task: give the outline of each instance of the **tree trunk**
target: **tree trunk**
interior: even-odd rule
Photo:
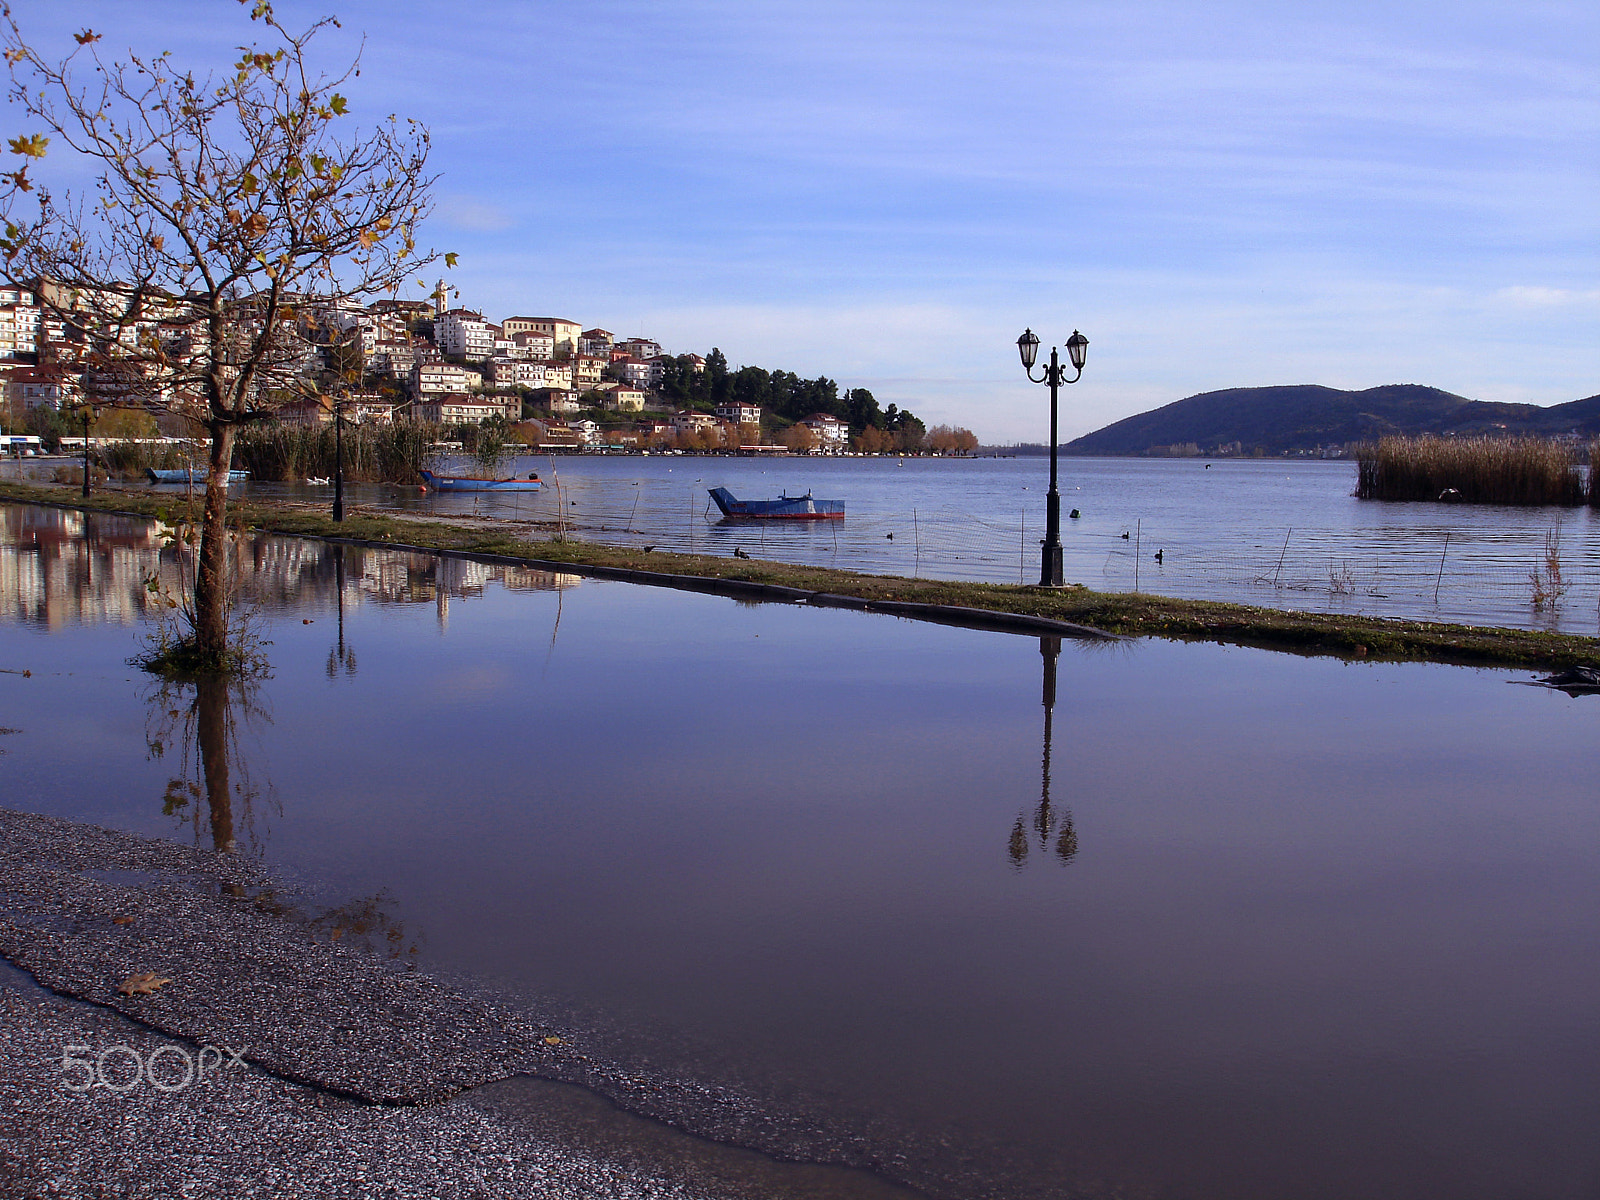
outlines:
[[[229,582],[226,517],[228,480],[235,429],[231,423],[216,422],[209,426],[210,442],[209,470],[206,484],[194,597],[195,650],[207,661],[220,667],[228,650],[228,594]]]

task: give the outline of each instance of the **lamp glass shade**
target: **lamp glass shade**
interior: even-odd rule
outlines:
[[[1031,369],[1035,361],[1040,340],[1029,328],[1019,337],[1017,341],[1022,363],[1026,369]]]
[[[1086,360],[1086,354],[1088,339],[1075,329],[1066,344],[1070,360],[1075,370],[1081,371]]]

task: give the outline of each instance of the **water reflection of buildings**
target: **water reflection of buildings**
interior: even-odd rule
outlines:
[[[1025,863],[1035,840],[1039,851],[1047,853],[1052,851],[1062,863],[1070,863],[1078,852],[1078,839],[1070,808],[1055,806],[1051,793],[1053,714],[1057,691],[1057,668],[1061,639],[1057,637],[1039,637],[1040,651],[1043,661],[1042,704],[1044,709],[1041,794],[1030,822],[1025,815],[1018,815],[1009,840],[1008,853],[1014,865],[1020,869]]]
[[[188,578],[188,549],[168,544],[167,532],[157,521],[21,505],[0,506],[0,619],[55,628],[73,624],[134,624],[144,615],[150,600],[146,579],[158,574],[170,590],[181,593]],[[579,584],[579,575],[373,548],[330,545],[320,540],[248,534],[238,543],[234,557],[243,597],[267,612],[312,603],[436,604],[442,625],[447,624],[451,600],[480,596],[491,583],[513,590],[559,590]]]
[[[0,619],[55,628],[76,624],[132,624],[141,617],[147,601],[145,575],[158,562],[161,539],[155,523],[135,519],[58,509],[4,505],[0,511]]]

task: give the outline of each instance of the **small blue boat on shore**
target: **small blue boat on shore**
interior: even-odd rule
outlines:
[[[488,479],[437,475],[424,469],[421,474],[427,486],[442,492],[506,492],[538,491],[543,487],[537,473],[532,473],[526,478]]]
[[[785,494],[774,500],[738,500],[726,488],[718,487],[708,491],[724,517],[794,520],[843,519],[845,506],[840,502],[814,500],[809,490],[804,496],[789,497]]]
[[[147,468],[146,473],[151,484],[205,483],[210,473],[203,469],[161,469]],[[228,472],[228,480],[229,484],[246,482],[250,473],[245,470],[233,469]]]

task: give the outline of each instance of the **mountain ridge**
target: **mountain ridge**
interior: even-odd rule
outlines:
[[[1140,455],[1180,453],[1293,455],[1389,435],[1445,434],[1459,436],[1482,434],[1600,437],[1600,394],[1552,406],[1473,400],[1420,384],[1389,384],[1358,391],[1306,384],[1224,389],[1202,393],[1120,420],[1065,444],[1063,451],[1075,455]]]

